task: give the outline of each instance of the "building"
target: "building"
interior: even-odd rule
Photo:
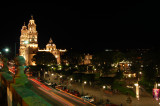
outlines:
[[[88,54],[86,56],[85,54],[84,63],[86,65],[90,65],[91,64],[92,56],[93,55]]]
[[[60,54],[66,52],[66,50],[57,49],[55,44],[54,44],[52,39],[50,38],[49,42],[46,46],[46,49],[40,50],[38,46],[38,33],[36,29],[35,19],[34,21],[33,16],[31,16],[31,20],[30,18],[28,25],[28,29],[27,27],[24,22],[24,26],[23,24],[21,31],[20,42],[19,55],[24,57],[26,61],[26,65],[36,65],[34,61],[32,61],[33,56],[36,55],[37,52],[40,51],[50,52],[54,55],[57,60],[57,64],[60,64]]]
[[[61,62],[60,55],[65,52],[67,51],[65,50],[57,49],[55,43],[54,45],[53,41],[51,37],[48,44],[47,44],[45,49],[41,50],[40,49],[37,51],[45,52],[49,52],[53,54],[57,60],[57,64],[60,64]]]

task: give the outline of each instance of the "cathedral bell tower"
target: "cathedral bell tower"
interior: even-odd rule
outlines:
[[[34,21],[33,16],[31,16],[31,20],[29,21],[28,28],[28,37],[29,41],[28,48],[28,55],[29,53],[28,58],[28,64],[31,65],[35,65],[35,64],[32,60],[33,56],[37,53],[38,49],[38,34],[36,28],[35,19]]]
[[[25,26],[25,21],[23,26],[22,26],[20,40],[20,48],[19,52],[20,56],[23,56],[26,60],[27,58],[27,54],[26,51],[27,53],[26,49],[27,51],[26,47],[27,49],[28,35],[28,30],[26,24]]]
[[[20,39],[20,56],[23,56],[24,57],[26,61],[26,65],[35,65],[34,61],[33,63],[32,60],[33,56],[37,53],[38,49],[38,34],[36,28],[35,19],[34,21],[33,16],[31,16],[31,20],[29,20],[28,26],[28,30],[27,27],[24,23],[24,26],[22,26],[21,34]]]

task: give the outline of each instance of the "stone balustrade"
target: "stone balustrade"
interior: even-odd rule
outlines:
[[[9,73],[6,67],[7,66],[4,66],[0,73],[0,105],[3,106],[3,105],[5,106],[9,105],[7,106],[52,106],[49,103],[39,96],[33,91],[34,87],[30,83],[24,73],[24,69],[23,67],[24,63],[24,59],[20,56],[16,57],[16,62],[18,66],[17,67],[17,74],[15,75],[11,75],[13,74]]]

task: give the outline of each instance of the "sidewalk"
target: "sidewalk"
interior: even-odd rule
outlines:
[[[126,103],[127,97],[126,95],[120,94],[105,94],[104,91],[85,85],[84,88],[84,94],[86,94],[90,95],[94,97],[96,97],[96,101],[97,101],[103,98],[104,102],[107,99],[109,99],[111,103],[113,103],[119,105],[120,105],[122,102],[123,106],[158,106],[158,103],[160,103],[152,98],[154,97],[147,95],[149,96],[145,96],[141,97],[140,95],[140,100],[135,99],[137,98],[131,97],[132,101],[131,105],[130,105]],[[81,94],[82,92],[82,88],[81,84],[74,83],[73,85],[72,83],[72,88],[78,90]]]

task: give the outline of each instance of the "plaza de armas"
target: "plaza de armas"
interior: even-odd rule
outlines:
[[[137,98],[140,102],[141,98],[142,90],[150,95],[152,100],[157,98],[157,96],[153,94],[154,90],[152,89],[159,89],[160,83],[160,61],[159,63],[160,57],[160,48],[149,48],[145,49],[141,48],[127,49],[110,49],[96,50],[93,52],[84,52],[76,50],[73,48],[71,48],[62,53],[58,52],[61,50],[55,48],[56,53],[60,53],[60,59],[58,63],[56,55],[55,57],[55,52],[51,52],[41,51],[36,50],[36,52],[31,59],[35,64],[27,64],[25,67],[25,72],[28,77],[33,77],[43,82],[51,83],[50,87],[55,84],[60,85],[64,87],[67,86],[67,89],[74,89],[71,84],[81,84],[85,82],[85,86],[99,89],[103,89],[103,91],[106,95],[110,95],[119,94],[126,95],[126,103],[131,104],[133,99],[129,100],[128,101],[128,97]],[[3,61],[2,56],[8,59],[8,67],[15,67],[14,57],[9,56],[11,51],[4,51],[1,53],[1,57],[0,64],[2,69]],[[104,104],[111,103],[116,104],[113,99],[111,102],[110,99],[103,98],[101,99],[96,99],[95,100],[94,104],[98,105],[99,104]],[[81,96],[88,92],[83,92],[79,91]],[[51,37],[49,44],[54,42]],[[89,94],[94,96],[96,98],[95,94]],[[33,39],[37,38],[35,35]],[[138,91],[136,90],[138,85]]]

